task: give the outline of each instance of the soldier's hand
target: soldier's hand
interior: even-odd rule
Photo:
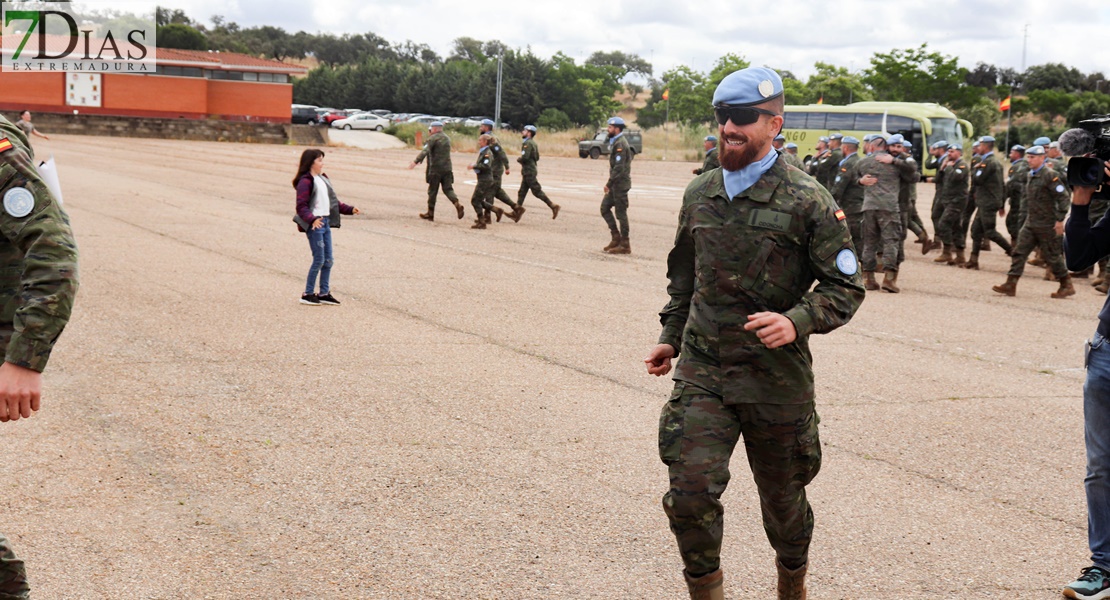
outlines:
[[[413,162],[408,166],[409,171],[415,168],[417,163]]]
[[[504,174],[506,175],[510,175],[510,169],[508,168],[506,168]]]
[[[671,360],[676,354],[675,348],[669,344],[659,344],[652,349],[644,360],[647,366],[647,372],[658,377],[669,373],[671,369]]]
[[[1064,221],[1057,221],[1054,226],[1054,230],[1057,236],[1064,236]]]
[[[998,212],[998,216],[1001,217],[1005,217],[1006,215],[1006,213],[1005,208],[1000,208]]]
[[[796,329],[792,321],[781,313],[767,312],[760,312],[748,316],[749,321],[743,328],[748,331],[755,331],[761,342],[767,347],[771,349],[777,348],[795,341],[797,337]]]
[[[877,183],[878,179],[873,175],[867,174],[860,178],[859,183],[864,186],[871,186]]]
[[[0,422],[14,421],[20,418],[28,418],[40,408],[41,388],[41,374],[36,371],[5,362],[0,367]]]
[[[603,186],[603,192],[607,195],[610,191],[609,187],[606,185],[607,186]]]

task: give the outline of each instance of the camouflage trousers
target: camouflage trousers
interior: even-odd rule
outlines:
[[[1011,247],[1010,243],[996,228],[999,207],[995,205],[977,207],[976,212],[971,224],[972,254],[978,254],[984,239],[995,242],[1002,248],[1008,252]]]
[[[862,210],[859,212],[846,214],[846,218],[852,239],[854,247],[858,253],[863,247],[864,239],[863,235],[864,221],[864,214]]]
[[[1008,274],[1010,276],[1022,277],[1028,255],[1038,246],[1041,250],[1041,257],[1057,279],[1065,278],[1068,273],[1062,253],[1062,237],[1057,235],[1052,226],[1042,227],[1034,227],[1026,226],[1021,231],[1013,250],[1012,261]]]
[[[920,238],[925,231],[922,220],[919,214],[915,203],[912,198],[903,203],[899,203],[903,222],[903,240],[908,236],[908,232],[912,232]]]
[[[939,195],[934,197],[931,207],[930,215],[935,239],[939,239],[940,225],[940,221],[943,213],[944,207],[940,201]]]
[[[443,173],[433,173],[429,172],[426,178],[428,185],[428,210],[430,214],[434,212],[438,192],[441,187],[444,194],[453,204],[458,203],[459,199],[453,189],[453,173],[449,172]]]
[[[531,191],[533,195],[542,201],[550,207],[552,206],[552,202],[543,190],[535,174],[523,174],[522,181],[518,193],[518,205],[522,205],[528,192]]]
[[[1023,206],[1023,198],[1019,196],[1015,198],[1011,197],[1009,201],[1009,210],[1005,218],[1005,226],[1010,237],[1014,240],[1018,239],[1024,225],[1026,217],[1026,213]]]
[[[30,590],[27,580],[23,561],[17,558],[12,550],[8,540],[0,533],[0,600],[23,600],[29,598]]]
[[[495,187],[492,194],[491,199],[495,198],[515,209],[516,205],[507,193],[502,186],[502,171],[496,170],[495,169],[493,181]]]
[[[494,187],[495,183],[491,180],[485,180],[479,179],[472,194],[471,203],[476,213],[476,215],[479,219],[485,213],[493,210],[493,206],[492,202],[495,192]]]
[[[872,272],[876,270],[878,263],[877,256],[880,252],[883,256],[884,269],[888,271],[897,271],[899,265],[904,258],[903,243],[904,238],[903,233],[902,221],[899,211],[865,210],[863,235],[864,241],[861,264],[863,270]]]
[[[629,236],[629,226],[627,216],[629,188],[616,189],[610,188],[610,191],[605,195],[601,204],[601,214],[613,235]]]
[[[936,231],[938,239],[945,245],[950,245],[959,250],[966,249],[966,235],[961,224],[965,210],[964,201],[951,201],[947,203],[937,202],[940,213]]]
[[[661,460],[668,466],[670,487],[661,501],[687,571],[692,577],[719,569],[723,534],[723,506],[720,500],[730,479],[729,464],[734,448],[742,437],[759,496],[764,530],[779,559],[790,566],[806,563],[814,523],[812,511],[806,497],[805,487],[819,472],[821,461],[817,414],[813,403],[781,405],[765,404],[733,404],[694,385],[678,381],[660,417],[659,448]]]

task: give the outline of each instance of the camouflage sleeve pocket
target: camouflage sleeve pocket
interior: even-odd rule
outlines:
[[[687,384],[681,381],[677,381],[668,402],[664,405],[660,418],[658,440],[660,457],[663,463],[669,465],[676,463],[681,459],[681,452],[684,429],[684,415],[685,411],[681,400],[683,392]]]

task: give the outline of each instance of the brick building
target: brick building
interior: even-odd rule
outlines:
[[[236,53],[183,50],[158,48],[156,73],[74,72],[0,72],[0,111],[8,112],[26,109],[43,113],[73,113],[122,116],[198,119],[212,118],[227,120],[287,123],[291,120],[292,86],[290,77],[306,75],[307,68]]]

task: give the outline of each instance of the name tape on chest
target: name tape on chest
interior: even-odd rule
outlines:
[[[28,189],[21,187],[15,187],[8,190],[3,197],[3,204],[5,212],[15,218],[22,218],[31,213],[35,206],[35,201],[34,196]]]
[[[749,217],[748,222],[750,226],[773,230],[783,232],[787,231],[793,217],[789,214],[769,209],[758,209],[753,211]]]

